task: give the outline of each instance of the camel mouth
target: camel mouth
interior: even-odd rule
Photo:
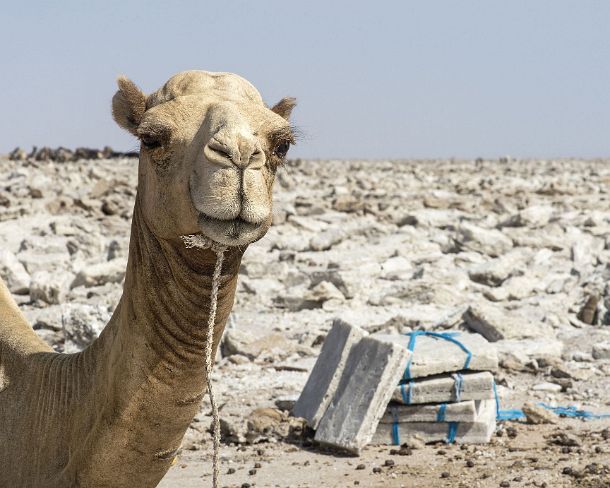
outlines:
[[[202,234],[214,241],[227,246],[237,246],[249,244],[261,238],[266,233],[266,226],[262,223],[255,223],[249,222],[240,217],[232,219],[219,219],[208,215],[199,211],[198,223]]]

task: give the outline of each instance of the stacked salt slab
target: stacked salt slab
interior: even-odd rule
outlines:
[[[495,412],[493,377],[489,372],[476,373],[497,368],[497,355],[485,339],[475,334],[460,334],[459,341],[471,354],[465,352],[451,341],[425,335],[418,336],[414,348],[410,336],[371,334],[336,319],[322,347],[320,355],[294,408],[293,414],[306,419],[309,425],[316,430],[315,439],[321,444],[339,448],[358,454],[363,447],[371,442],[378,444],[394,444],[416,433],[427,441],[446,440],[461,442],[487,442],[495,427]],[[467,358],[469,371],[452,376],[451,372],[463,370]]]
[[[398,385],[394,389],[391,401],[382,417],[372,441],[377,444],[397,444],[411,436],[417,435],[426,442],[443,441],[462,443],[487,443],[496,427],[496,404],[493,372],[498,367],[497,351],[481,335],[466,333],[436,333],[416,332],[406,335],[376,336],[381,339],[394,341],[413,351]]]

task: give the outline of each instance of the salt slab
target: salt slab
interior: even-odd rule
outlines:
[[[495,400],[481,400],[479,416],[475,422],[410,422],[388,423],[379,423],[370,444],[385,445],[399,445],[403,439],[413,436],[418,436],[425,442],[437,442],[451,440],[457,443],[482,444],[489,442],[496,426],[496,405]],[[454,438],[450,439],[453,430]]]

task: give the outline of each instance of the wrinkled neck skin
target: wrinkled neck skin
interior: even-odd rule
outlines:
[[[88,406],[77,418],[80,435],[86,436],[85,444],[77,447],[64,471],[64,476],[78,487],[154,487],[170,467],[186,430],[197,411],[206,389],[205,359],[206,329],[216,254],[208,249],[187,249],[181,239],[169,241],[156,238],[144,220],[138,199],[136,199],[130,243],[129,259],[122,298],[111,320],[97,341],[82,354],[82,358],[93,370]],[[214,355],[233,304],[239,266],[244,249],[229,248],[225,253],[218,295],[218,306],[213,340]]]

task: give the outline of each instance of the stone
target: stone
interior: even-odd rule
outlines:
[[[412,264],[405,258],[401,256],[396,256],[386,260],[382,264],[382,269],[381,278],[389,280],[402,280],[410,278],[415,271]]]
[[[31,301],[35,301],[39,300],[48,304],[56,304],[63,303],[70,288],[70,284],[75,276],[68,272],[60,271],[53,273],[46,271],[38,271],[32,274],[29,288]]]
[[[549,223],[554,214],[554,208],[548,205],[534,205],[524,209],[514,216],[513,216],[506,222],[502,225],[520,227],[537,228],[542,227]]]
[[[353,346],[366,336],[366,332],[339,319],[334,319],[333,325],[325,339],[319,356],[299,397],[292,412],[295,416],[305,418],[310,427],[317,429],[319,423],[326,411],[335,393],[341,379],[350,352]]]
[[[97,306],[86,304],[67,304],[62,307],[61,321],[64,334],[64,353],[70,353],[79,352],[92,343],[99,335],[112,316],[107,307],[97,305]]]
[[[314,251],[322,251],[330,249],[333,246],[341,242],[347,237],[347,233],[340,227],[334,227],[329,229],[319,233],[319,234],[311,238],[309,245],[310,249]]]
[[[347,213],[356,212],[363,209],[364,205],[363,201],[351,195],[345,194],[347,195],[340,195],[336,197],[332,204],[334,210]]]
[[[511,250],[513,246],[512,240],[500,231],[495,229],[486,229],[464,221],[458,228],[456,241],[461,249],[473,251],[488,255],[494,257],[500,256]]]
[[[547,382],[543,382],[532,386],[530,390],[537,391],[557,393],[562,391],[562,386],[556,383]]]
[[[578,447],[582,445],[581,441],[575,434],[563,432],[556,432],[558,433],[553,433],[550,439],[549,443],[562,446],[573,447]]]
[[[80,286],[90,287],[103,285],[107,283],[120,283],[124,280],[126,265],[125,259],[118,258],[117,259],[87,266],[80,270],[72,282],[71,289]]]
[[[292,412],[296,403],[298,399],[297,396],[292,395],[290,396],[283,396],[275,399],[274,403],[278,409],[283,411]]]
[[[517,270],[520,263],[521,264],[527,259],[527,253],[519,249],[515,249],[502,256],[473,266],[468,271],[468,275],[472,281],[490,286],[499,286]]]
[[[561,357],[564,348],[564,344],[560,340],[552,338],[539,338],[535,339],[513,340],[503,340],[494,343],[501,359],[508,356],[513,356],[523,363],[527,363],[529,360],[541,357]]]
[[[507,279],[503,284],[501,288],[506,291],[507,300],[522,300],[532,295],[537,287],[538,281],[525,276],[514,276]]]
[[[588,295],[584,304],[578,313],[577,318],[581,321],[587,324],[594,324],[597,322],[599,314],[598,311],[598,305],[600,301],[599,295],[592,294]]]
[[[14,161],[22,161],[26,160],[27,156],[27,152],[21,148],[17,146],[14,150],[9,153],[9,160]]]
[[[273,303],[275,307],[288,309],[293,312],[322,308],[324,301],[318,299],[314,299],[307,294],[295,294],[291,295],[280,295],[273,298]]]
[[[592,355],[594,359],[610,359],[610,341],[604,341],[593,345],[592,351]]]
[[[282,360],[293,354],[297,353],[307,355],[313,352],[306,346],[300,345],[286,338],[285,334],[274,332],[255,339],[251,334],[235,329],[231,329],[226,332],[223,339],[222,350],[223,357],[229,356],[237,354],[244,356],[251,360],[261,360],[267,358],[274,360]]]
[[[31,280],[30,276],[23,265],[12,252],[4,248],[0,248],[0,276],[5,282],[8,288],[12,293],[19,294],[29,294],[30,280]]]
[[[397,386],[394,390],[392,397],[392,401],[412,405],[430,403],[447,403],[456,401],[456,380],[454,375],[444,375],[433,377],[420,379]],[[462,383],[460,399],[464,401],[469,400],[484,400],[494,398],[493,386],[494,380],[493,375],[488,372],[462,372]],[[410,401],[408,402],[410,390]]]
[[[66,247],[65,252],[49,253],[38,250],[26,250],[17,254],[18,259],[29,273],[32,274],[38,271],[43,271],[54,272],[58,269],[65,269],[69,267],[71,257]]]
[[[248,431],[247,422],[244,418],[224,417],[219,418],[220,424],[221,440],[226,443],[234,443],[241,444],[246,443],[247,439],[246,437]]]
[[[490,288],[483,290],[483,296],[490,301],[495,302],[501,302],[509,299],[509,292],[506,288],[502,287],[496,288]]]
[[[415,434],[405,438],[401,438],[401,445],[403,448],[414,449],[425,449],[425,441],[419,435]]]
[[[310,291],[306,298],[313,301],[320,302],[324,302],[328,300],[335,299],[342,301],[346,298],[337,287],[331,282],[326,281],[322,281],[314,286]]]
[[[63,335],[61,332],[49,329],[42,328],[35,330],[36,334],[46,343],[52,346],[56,352],[63,352],[63,346],[62,348],[63,339]]]
[[[479,414],[475,422],[453,422],[449,423],[439,422],[400,422],[395,424],[391,423],[380,423],[370,443],[377,445],[400,445],[403,439],[413,436],[419,436],[425,443],[447,441],[451,426],[456,426],[455,439],[456,444],[484,444],[489,442],[496,426],[496,406],[494,400],[481,401]]]
[[[386,342],[379,338],[370,336],[362,339],[351,349],[337,389],[319,425],[314,438],[319,443],[359,454],[362,448],[370,442],[390,399],[394,385],[398,382],[411,355],[405,347],[395,342]]]
[[[320,220],[310,217],[291,215],[287,221],[299,228],[311,232],[319,233],[323,231],[328,228],[328,224]]]
[[[301,418],[290,417],[284,412],[274,408],[258,408],[251,412],[247,419],[247,431],[245,435],[247,442],[251,444],[268,441],[271,439],[287,439],[300,436],[303,431],[305,421]]]
[[[410,378],[419,378],[443,373],[459,371],[463,369],[468,355],[456,344],[440,338],[422,335],[417,337],[410,367]],[[478,334],[464,333],[458,333],[452,337],[461,343],[470,351],[472,355],[468,369],[474,371],[492,371],[498,369],[498,359],[495,347],[488,342],[484,337]],[[393,342],[407,348],[410,340],[410,335],[375,334],[372,336],[383,340]]]
[[[22,311],[27,320],[35,330],[43,328],[55,331],[62,331],[62,327],[61,318],[62,310],[65,305],[59,305],[48,305],[41,308],[27,308]]]
[[[30,196],[37,199],[42,198],[47,196],[48,190],[53,184],[52,180],[48,177],[42,175],[38,175],[31,179],[28,184]]]
[[[397,224],[402,227],[407,225],[411,226],[439,228],[442,228],[454,225],[459,218],[460,212],[454,209],[443,209],[426,208],[422,209],[418,209],[408,214],[402,216],[398,219]]]
[[[480,303],[471,306],[465,313],[463,317],[468,328],[482,335],[488,340],[492,342],[508,339],[520,339],[541,337],[549,334],[550,327],[548,325],[527,320],[514,313],[504,310],[500,307],[495,307]]]
[[[526,402],[522,408],[524,414],[525,414],[527,423],[536,425],[541,424],[557,424],[557,417],[552,411],[548,410],[543,407],[532,402]]]
[[[410,422],[474,422],[478,415],[478,410],[481,402],[477,402],[470,400],[460,402],[444,404],[444,413],[438,414],[441,410],[441,404],[400,405],[390,404],[379,423]]]
[[[566,232],[572,241],[571,252],[571,256],[575,269],[581,272],[594,264],[597,256],[604,246],[604,242],[603,241],[583,232],[579,229],[573,227],[569,227]]]

